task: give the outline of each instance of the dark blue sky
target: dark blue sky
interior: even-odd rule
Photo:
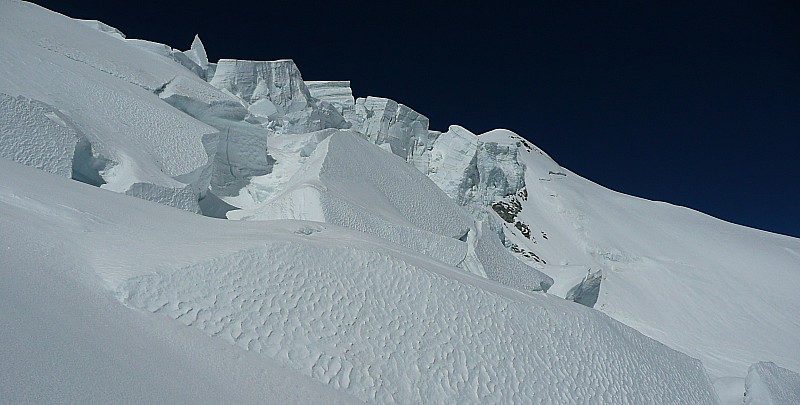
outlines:
[[[687,206],[732,222],[794,236],[800,236],[800,48],[800,4],[795,1],[692,1],[636,2],[556,1],[519,4],[485,1],[473,6],[465,2],[314,2],[271,0],[249,1],[138,1],[134,2],[42,0],[36,3],[74,17],[100,19],[132,37],[158,41],[185,50],[195,33],[200,33],[212,61],[220,57],[265,60],[292,57],[309,80],[351,80],[355,96],[377,95],[395,99],[430,117],[433,128],[443,130],[455,122],[477,133],[497,127],[512,129],[543,148],[562,165],[606,187],[637,196]]]

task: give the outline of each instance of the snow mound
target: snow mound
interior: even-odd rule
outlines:
[[[120,288],[126,304],[167,316],[240,347],[280,361],[298,371],[369,402],[523,403],[539,397],[547,402],[607,402],[642,403],[657,397],[661,403],[715,403],[715,396],[700,364],[594,312],[546,296],[508,297],[457,282],[386,255],[352,249],[318,247],[301,249],[294,241],[251,250],[166,273],[134,278]],[[570,387],[558,391],[551,387]]]
[[[789,370],[779,367],[771,362],[759,362],[750,366],[745,382],[746,386],[745,397],[744,403],[748,405],[752,404],[765,405],[789,405],[800,404],[800,375]]]

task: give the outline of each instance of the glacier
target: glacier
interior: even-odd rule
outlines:
[[[800,323],[794,312],[800,307],[800,240],[724,222],[696,211],[617,193],[572,173],[524,137],[504,128],[478,134],[455,124],[443,131],[432,130],[427,116],[384,96],[355,97],[348,80],[304,80],[295,61],[210,60],[198,34],[186,50],[129,36],[99,21],[72,19],[20,0],[0,0],[0,219],[0,300],[8,310],[0,313],[0,398],[12,402],[74,402],[165,401],[333,403],[382,402],[447,403],[795,403],[798,387]]]

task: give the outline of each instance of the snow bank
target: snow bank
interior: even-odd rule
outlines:
[[[759,362],[750,366],[745,382],[745,394],[744,403],[748,405],[752,404],[767,405],[791,405],[800,403],[800,375],[789,370],[779,367],[771,362]]]

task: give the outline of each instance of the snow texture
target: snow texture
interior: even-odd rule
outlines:
[[[25,401],[88,400],[131,398],[161,402],[181,398],[240,400],[311,401],[345,399],[330,387],[366,402],[464,403],[598,403],[718,403],[701,364],[593,310],[542,294],[526,295],[377,239],[332,225],[294,221],[249,222],[213,220],[75,183],[4,159],[0,162],[0,212],[0,246],[9,251],[0,257],[2,300],[13,302],[2,314],[4,345],[0,346],[0,383],[4,399]],[[133,312],[110,300],[112,292],[127,305],[144,310]],[[46,322],[21,322],[36,313]],[[177,328],[169,318],[189,327]]]
[[[428,118],[406,106],[380,96],[355,99],[347,81],[304,82],[294,61],[209,60],[198,35],[187,52],[150,41],[126,38],[119,30],[97,21],[72,19],[23,1],[0,0],[0,251],[0,375],[0,399],[10,402],[112,402],[121,398],[147,402],[274,402],[583,403],[717,403],[717,393],[726,402],[740,402],[746,385],[748,403],[798,403],[800,279],[800,240],[730,224],[689,209],[619,194],[573,174],[520,135],[501,129],[478,135],[454,124],[444,133],[430,130]],[[192,213],[247,221],[211,220]]]
[[[189,117],[160,100],[154,93],[162,85],[178,77],[184,78],[182,86],[196,94],[216,90],[179,64],[111,35],[105,31],[27,3],[15,1],[1,1],[0,7],[0,92],[16,98],[20,96],[45,104],[56,113],[68,118],[70,125],[90,143],[95,159],[109,162],[109,168],[102,173],[105,188],[119,192],[129,192],[147,197],[153,194],[130,190],[137,183],[152,184],[160,194],[155,199],[175,202],[182,207],[195,206],[201,190],[207,187],[208,178],[190,175],[210,167],[216,144],[208,139],[216,136],[217,130]],[[63,149],[37,144],[40,148],[33,152],[39,160],[63,161]],[[187,175],[193,182],[185,183],[176,179]],[[191,197],[184,192],[187,186],[193,191]]]
[[[73,168],[73,158],[80,136],[72,126],[66,123],[65,118],[58,111],[47,105],[24,97],[14,97],[0,93],[0,157],[11,160],[65,177],[71,177]]]
[[[745,382],[746,387],[744,403],[748,405],[752,404],[765,405],[791,405],[800,403],[800,375],[784,368],[779,367],[771,362],[759,362],[750,366]]]

